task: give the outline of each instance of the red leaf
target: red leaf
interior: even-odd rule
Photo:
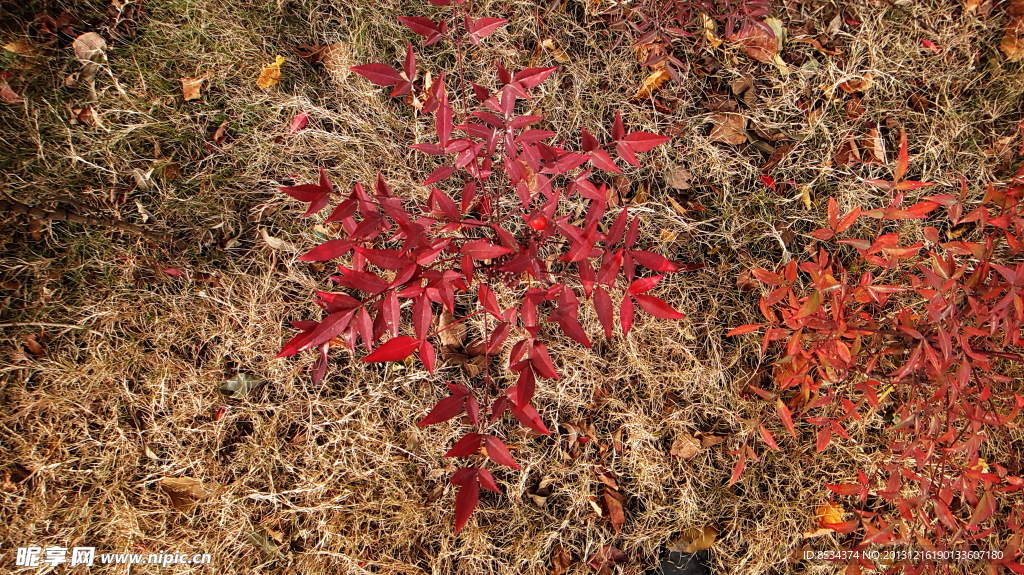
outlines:
[[[831,427],[824,427],[818,431],[816,442],[816,452],[822,452],[827,448],[831,441]]]
[[[503,319],[500,307],[492,290],[485,284],[480,284],[478,291],[478,297],[481,304],[485,310],[499,320]]]
[[[369,64],[352,67],[351,70],[371,81],[375,84],[383,86],[390,86],[405,81],[400,72],[393,67],[378,63]]]
[[[520,83],[523,87],[528,89],[536,87],[540,84],[558,68],[556,67],[539,67],[524,69],[514,75],[514,80]]]
[[[897,182],[902,179],[908,169],[909,161],[907,146],[907,138],[905,129],[901,126],[900,131],[900,147],[898,152],[897,163],[893,175],[893,181]]]
[[[777,399],[775,407],[778,414],[784,425],[791,435],[795,438],[797,437],[795,427],[790,410],[781,399]]]
[[[544,377],[557,380],[559,377],[555,368],[547,351],[546,345],[540,342],[535,342],[530,352],[530,360],[531,364],[538,374]]]
[[[456,442],[450,450],[443,457],[467,457],[478,452],[484,437],[480,434],[476,433],[469,433]]]
[[[611,132],[612,139],[616,141],[622,139],[625,134],[623,123],[621,117],[621,111],[617,111],[616,114]]]
[[[425,17],[411,17],[399,16],[398,19],[407,26],[410,30],[419,35],[429,37],[442,33],[440,25]]]
[[[631,250],[630,252],[635,261],[653,271],[660,272],[674,272],[678,270],[678,266],[662,256],[653,252],[642,250]]]
[[[458,534],[465,525],[475,509],[479,499],[479,484],[475,476],[473,480],[461,486],[456,496],[455,507],[455,534]]]
[[[513,410],[513,414],[519,423],[543,435],[550,435],[550,430],[545,426],[536,409],[530,405],[526,405]]]
[[[973,513],[967,526],[967,530],[976,531],[979,529],[979,525],[990,517],[994,513],[996,506],[995,499],[991,492],[986,492],[980,499]]]
[[[623,298],[620,304],[619,313],[622,332],[624,336],[628,334],[634,319],[634,307],[630,295],[626,294]]]
[[[502,18],[492,18],[486,17],[473,20],[466,16],[465,25],[466,29],[469,34],[469,39],[472,44],[477,44],[483,39],[494,32],[500,27],[507,23],[507,20]]]
[[[453,418],[460,414],[463,410],[466,400],[466,395],[452,395],[438,401],[428,414],[418,424],[419,428],[429,425],[443,422]]]
[[[424,182],[424,185],[428,185],[447,179],[456,172],[456,168],[449,166],[441,166],[433,171]]]
[[[355,309],[349,309],[336,312],[327,316],[310,335],[310,336],[298,351],[304,351],[318,346],[329,341],[347,329],[355,313]]]
[[[486,469],[477,469],[479,484],[484,488],[500,494],[501,491],[496,484],[492,474]]]
[[[849,496],[859,494],[863,488],[860,484],[826,484],[827,488],[839,495]]]
[[[639,279],[632,282],[628,289],[629,294],[641,294],[651,290],[659,283],[663,276],[661,275],[657,275],[651,277]]]
[[[661,299],[653,296],[637,294],[633,296],[642,309],[653,316],[666,319],[681,319],[685,317],[684,313],[678,312]]]
[[[485,448],[489,458],[500,465],[504,465],[517,470],[522,468],[516,463],[506,447],[498,438],[489,435],[485,437]]]
[[[758,428],[761,437],[770,448],[776,451],[781,451],[781,449],[776,442],[774,438],[771,434],[763,425],[759,425]]]
[[[596,168],[606,171],[616,173],[622,173],[622,170],[617,167],[608,152],[602,149],[596,149],[590,152],[590,160]]]
[[[741,335],[753,332],[758,330],[765,326],[763,324],[746,324],[737,327],[733,329],[726,333],[726,336],[732,336]]]
[[[492,244],[486,240],[481,239],[467,242],[460,251],[464,254],[478,260],[493,259],[512,252],[509,248]]]
[[[304,112],[297,114],[290,124],[288,134],[291,135],[303,129],[307,125],[308,119],[308,113]]]
[[[501,322],[493,330],[488,341],[485,353],[492,356],[501,346],[507,338],[510,328],[510,322]]]
[[[659,135],[647,132],[640,131],[633,132],[625,136],[621,141],[626,144],[633,152],[640,153],[649,151],[658,146],[670,140],[669,137]]]
[[[417,338],[410,336],[399,336],[391,339],[381,345],[373,352],[362,358],[362,362],[378,362],[401,361],[413,354],[419,346],[420,342]]]

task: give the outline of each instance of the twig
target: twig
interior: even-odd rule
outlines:
[[[82,216],[62,210],[48,211],[38,207],[33,207],[14,200],[0,199],[0,212],[6,212],[25,215],[38,219],[54,221],[68,221],[85,224],[112,228],[140,235],[154,241],[165,243],[174,243],[174,239],[169,236],[150,231],[136,225],[108,218],[102,218],[86,216]]]

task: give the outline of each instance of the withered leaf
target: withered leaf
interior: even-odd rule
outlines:
[[[1020,61],[1024,56],[1024,0],[1011,0],[1006,3],[1006,8],[1008,19],[1004,29],[1004,35],[1000,43],[1000,48],[1007,57],[1007,61],[1012,62]]]
[[[203,85],[206,79],[205,77],[184,77],[180,79],[182,86],[182,92],[184,100],[187,101],[195,100],[200,98]]]
[[[559,49],[551,38],[547,38],[542,40],[540,44],[543,49],[552,55],[555,60],[560,63],[568,63],[570,59],[563,50]]]
[[[0,99],[7,103],[19,103],[24,101],[22,97],[13,90],[9,85],[6,79],[7,78],[0,74]]]
[[[609,520],[615,532],[619,533],[625,521],[625,516],[623,506],[624,496],[616,490],[605,486],[602,496],[602,500]]]
[[[615,547],[610,545],[605,545],[588,560],[588,565],[593,569],[600,572],[604,569],[626,561],[627,557],[622,551]]]
[[[675,458],[681,460],[690,460],[698,454],[701,448],[701,442],[690,433],[683,433],[675,438],[670,449],[670,455]]]
[[[677,165],[673,165],[666,169],[663,177],[666,184],[673,189],[684,190],[691,188],[692,173],[687,169]]]
[[[747,140],[746,130],[747,120],[743,115],[735,113],[716,113],[711,116],[711,120],[714,124],[709,137],[713,141],[736,145],[745,143]]]
[[[85,61],[98,62],[102,60],[107,46],[106,41],[98,34],[94,32],[88,32],[77,37],[72,44],[73,49],[76,56],[79,60]]]
[[[182,477],[178,478],[166,477],[160,481],[160,486],[168,495],[171,499],[172,504],[177,510],[188,513],[197,507],[198,501],[206,497],[207,493],[203,486],[201,481],[190,477]]]
[[[556,543],[551,553],[551,567],[549,575],[562,575],[567,572],[572,564],[572,554],[564,547],[560,543]]]
[[[266,65],[257,78],[257,86],[264,89],[268,89],[276,85],[280,82],[282,76],[281,67],[287,60],[282,56],[278,55],[273,63]]]
[[[669,551],[675,552],[694,553],[708,549],[713,545],[719,532],[717,528],[713,526],[706,526],[698,528],[689,528],[683,531],[679,537],[671,542],[668,546]]]
[[[329,51],[330,46],[317,43],[313,45],[302,44],[298,45],[296,51],[301,59],[310,64],[322,63]]]
[[[654,71],[646,77],[637,91],[633,96],[633,99],[642,99],[650,97],[651,94],[671,78],[667,70],[662,68]]]
[[[31,334],[24,337],[25,346],[32,355],[36,357],[42,357],[46,355],[46,350],[37,340],[36,335]]]
[[[767,63],[773,63],[779,50],[779,42],[774,33],[759,25],[752,25],[728,38],[742,49],[746,55],[760,62]]]

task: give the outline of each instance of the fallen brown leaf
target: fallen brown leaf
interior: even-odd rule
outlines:
[[[261,88],[268,89],[278,84],[282,76],[281,67],[286,61],[283,56],[278,55],[273,63],[267,65],[260,73],[256,83]]]
[[[180,79],[182,86],[182,93],[185,101],[195,100],[200,98],[203,85],[206,79],[205,77],[184,77]]]
[[[666,184],[673,189],[684,190],[692,188],[690,183],[693,177],[692,173],[687,169],[677,165],[673,165],[666,169],[663,178]]]
[[[865,92],[873,86],[873,72],[868,71],[861,76],[847,80],[839,84],[838,87],[846,93]]]
[[[746,130],[747,120],[744,116],[736,113],[717,113],[712,115],[710,119],[714,124],[710,134],[710,140],[735,145],[744,144],[747,140]]]
[[[698,454],[701,448],[701,444],[699,440],[690,433],[683,433],[675,438],[670,449],[670,455],[680,460],[690,460]]]
[[[625,521],[625,516],[623,506],[624,496],[616,490],[606,487],[605,488],[602,495],[602,499],[609,520],[615,532],[619,533]]]
[[[4,49],[15,54],[22,55],[29,54],[32,50],[32,46],[25,38],[19,38],[3,46]]]
[[[662,86],[665,82],[669,80],[671,76],[665,69],[657,69],[645,78],[641,85],[633,96],[633,99],[641,99],[650,97],[651,93]]]
[[[760,26],[754,25],[745,30],[732,35],[728,40],[739,46],[747,56],[764,63],[773,63],[779,50],[779,42],[775,34]]]
[[[169,477],[165,477],[160,482],[160,486],[168,495],[171,499],[172,505],[178,510],[186,513],[192,511],[197,505],[199,501],[207,496],[207,492],[203,487],[202,482],[196,479],[188,477],[175,478]]]
[[[6,78],[2,75],[0,75],[0,99],[7,103],[19,103],[24,101],[22,97],[15,92],[8,84]]]
[[[1006,9],[1008,18],[1007,23],[1004,29],[1004,35],[1000,44],[1000,48],[1006,56],[1008,61],[1013,62],[1020,61],[1024,56],[1024,0],[1009,0],[1006,4]]]
[[[559,543],[556,543],[551,554],[551,560],[552,566],[548,575],[562,575],[567,572],[572,564],[572,554]]]
[[[38,357],[42,357],[46,355],[46,350],[37,340],[35,334],[31,334],[24,337],[25,346],[32,355]]]
[[[719,532],[717,528],[713,526],[707,526],[699,528],[689,528],[683,531],[678,538],[669,543],[668,547],[669,551],[675,552],[694,553],[708,549],[713,545]]]
[[[540,46],[546,51],[559,63],[568,63],[570,59],[563,50],[559,49],[551,38],[546,38],[541,41]]]
[[[843,522],[843,509],[836,503],[827,501],[816,507],[815,512],[819,528],[827,528],[827,524],[835,524]]]

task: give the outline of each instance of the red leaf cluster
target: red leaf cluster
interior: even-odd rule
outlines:
[[[584,129],[579,151],[555,139],[556,133],[540,127],[546,119],[526,113],[532,92],[556,71],[552,68],[528,68],[514,73],[495,63],[496,87],[486,88],[484,82],[448,87],[444,72],[431,79],[417,71],[417,54],[410,43],[401,69],[377,62],[352,68],[375,85],[392,87],[391,97],[405,96],[433,125],[433,137],[410,147],[437,160],[437,165],[422,180],[424,201],[394,193],[381,176],[370,190],[357,182],[348,194],[336,192],[322,167],[318,183],[280,188],[283,192],[310,205],[304,217],[332,207],[325,221],[338,224],[343,233],[303,253],[299,261],[338,261],[337,274],[329,277],[341,290],[317,292],[315,301],[325,312],[323,320],[294,323],[301,331],[285,344],[279,358],[316,348],[321,353],[313,370],[316,382],[324,376],[329,348],[342,345],[354,353],[360,342],[365,349],[364,362],[396,362],[415,356],[430,373],[437,369],[441,332],[463,322],[481,333],[485,370],[468,386],[448,382],[448,395],[438,401],[418,424],[424,426],[462,418],[476,430],[462,435],[444,456],[477,459],[455,473],[451,482],[459,487],[455,508],[457,532],[465,524],[478,501],[480,486],[498,492],[493,476],[481,466],[487,461],[513,469],[520,469],[504,442],[488,431],[506,414],[537,434],[550,434],[534,404],[538,382],[560,377],[544,340],[554,327],[585,348],[592,342],[579,320],[580,306],[589,300],[609,337],[617,326],[625,335],[636,319],[635,306],[655,317],[678,320],[684,316],[652,292],[666,274],[680,269],[674,262],[640,244],[640,219],[626,208],[612,208],[602,172],[621,173],[610,152],[629,165],[640,165],[637,156],[669,140],[665,137],[642,131],[627,132],[620,114],[615,115],[610,131],[612,141],[602,144]],[[470,16],[455,3],[448,19],[437,21],[416,15],[400,19],[428,44],[451,38],[457,51],[479,42],[506,23],[504,19]],[[506,349],[514,385],[501,385],[491,372]],[[444,312],[456,319],[443,326],[433,320]]]
[[[735,327],[729,336],[763,330],[762,351],[779,350],[774,369],[775,390],[750,389],[774,404],[781,421],[793,438],[812,432],[819,453],[838,441],[851,441],[850,424],[887,411],[887,462],[878,469],[859,471],[857,482],[827,485],[835,495],[856,498],[862,506],[848,531],[859,531],[859,550],[870,544],[927,544],[939,549],[968,550],[1002,540],[1002,558],[991,562],[1019,573],[1024,519],[1020,504],[1009,505],[1010,494],[1022,494],[1024,470],[1017,458],[997,462],[988,445],[992,437],[1006,433],[1024,405],[1019,379],[1024,341],[1024,170],[1008,185],[989,185],[982,201],[969,200],[965,181],[959,196],[934,194],[904,208],[901,191],[888,207],[869,210],[857,208],[842,216],[834,199],[828,203],[828,226],[811,234],[826,242],[847,233],[863,217],[881,221],[928,220],[922,229],[924,240],[910,243],[896,230],[873,237],[836,240],[853,249],[831,253],[821,244],[815,258],[803,262],[791,261],[779,271],[753,269],[753,276],[767,288],[758,305],[766,323]],[[779,447],[763,428],[764,442],[773,450]],[[991,520],[1001,505],[1007,506],[996,521]]]

